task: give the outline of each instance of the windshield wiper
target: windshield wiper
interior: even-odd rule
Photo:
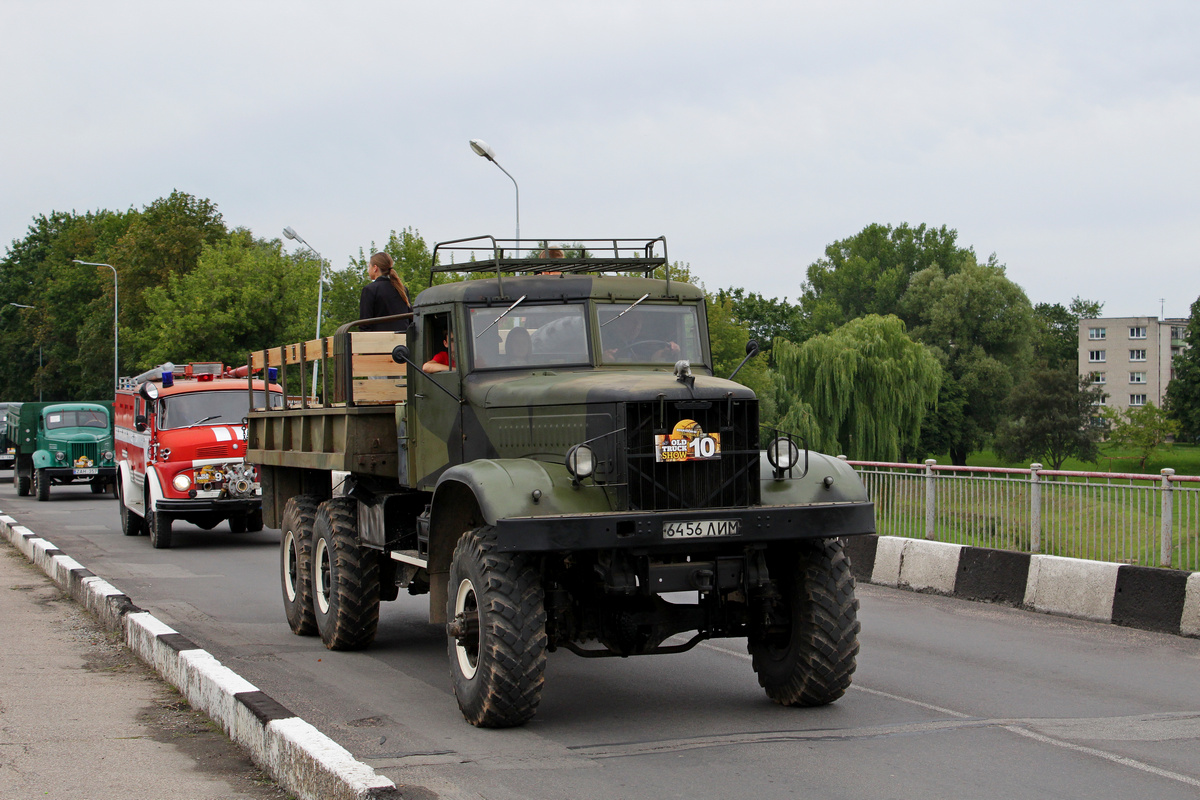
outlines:
[[[502,319],[510,313],[514,308],[525,300],[527,296],[522,296],[510,306],[490,324],[485,328],[477,333],[475,337],[477,339],[483,334],[499,323]]]
[[[601,328],[608,324],[623,316],[650,296],[648,292],[640,298],[618,314],[600,325]]]
[[[219,418],[222,415],[218,414],[214,414],[198,420],[190,424],[187,428],[195,427],[195,426],[208,421]]]

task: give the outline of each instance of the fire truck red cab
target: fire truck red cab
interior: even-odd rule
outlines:
[[[126,535],[148,534],[155,548],[171,547],[171,524],[178,519],[208,530],[225,521],[233,533],[262,530],[261,489],[256,468],[245,462],[245,419],[253,391],[255,405],[260,408],[268,391],[270,408],[282,408],[285,401],[281,386],[260,380],[247,381],[245,367],[230,372],[221,363],[194,363],[178,368],[169,362],[130,379],[123,379],[115,398],[114,411],[117,482],[122,528]]]

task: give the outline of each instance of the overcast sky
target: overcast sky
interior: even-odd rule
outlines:
[[[337,267],[393,230],[413,226],[430,242],[479,234],[514,235],[513,182],[467,147],[471,138],[483,138],[520,185],[520,232],[530,238],[667,236],[670,259],[686,261],[710,290],[733,286],[795,301],[807,267],[828,245],[874,223],[947,225],[983,258],[994,252],[1033,302],[1069,302],[1073,295],[1104,302],[1105,315],[1185,316],[1200,287],[1200,2],[1181,2],[698,2],[267,2],[145,3],[0,0],[0,244],[25,236],[33,216],[53,211],[139,208],[177,189],[216,202],[227,224],[275,238],[289,224]]]

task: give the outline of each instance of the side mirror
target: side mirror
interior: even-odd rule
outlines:
[[[746,347],[746,356],[729,376],[731,381],[734,377],[747,362],[751,358],[759,353],[759,348],[757,342],[754,340],[748,340]]]
[[[397,345],[392,351],[392,360],[398,364],[405,364],[409,363],[410,355],[410,351],[406,345]]]
[[[148,427],[148,421],[146,415],[137,415],[134,421],[136,430],[143,433]]]

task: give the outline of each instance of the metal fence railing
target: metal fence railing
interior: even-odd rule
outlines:
[[[1175,476],[1174,470],[1164,469],[1159,476],[1134,474],[1047,470],[1034,463],[1029,469],[943,466],[930,459],[923,464],[849,461],[863,480],[876,511],[878,533],[984,547],[1106,561],[1200,571],[1200,476]]]

